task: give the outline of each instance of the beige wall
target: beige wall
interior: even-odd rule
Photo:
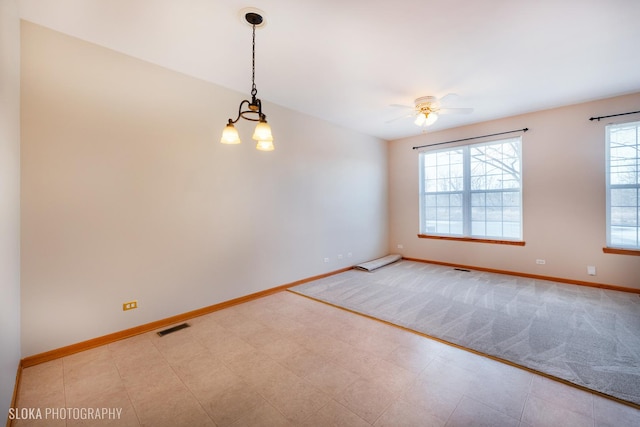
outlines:
[[[268,103],[263,106],[274,132],[276,152],[259,152],[250,138],[253,125],[245,121],[237,126],[244,144],[229,147],[218,142],[223,127],[246,94],[236,93],[22,21],[22,179],[23,183],[22,322],[22,348],[24,357],[345,267],[384,254],[387,248],[387,143]],[[138,299],[139,309],[122,312],[122,302]]]
[[[589,123],[588,117],[638,109],[640,94],[523,115],[386,143],[268,103],[264,105],[275,134],[276,152],[259,153],[250,139],[251,123],[238,125],[244,143],[238,147],[218,144],[221,128],[245,96],[25,22],[22,28],[22,354],[27,356],[337,269],[395,251],[416,258],[639,288],[640,257],[601,253],[605,242],[604,179],[604,122]],[[524,247],[418,239],[418,156],[411,146],[515,129],[530,127],[523,139],[524,212]],[[137,298],[140,308],[123,313],[121,303]],[[587,276],[586,265],[596,265],[598,276]],[[546,259],[546,265],[535,265],[536,258]]]
[[[12,0],[0,1],[0,425],[6,419],[13,394],[16,375],[21,355],[20,350],[20,28],[17,3]]]
[[[604,128],[608,123],[638,120],[638,116],[619,117],[598,122],[589,122],[590,117],[637,110],[640,103],[640,93],[611,99],[537,112],[419,136],[391,142],[389,150],[390,232],[390,250],[415,258],[613,285],[640,289],[640,256],[604,254],[602,249],[606,242],[605,217],[605,153]],[[411,148],[415,146],[525,128],[531,129],[523,137],[523,195],[524,247],[466,242],[419,239],[418,176],[418,151]],[[597,276],[587,276],[587,265],[597,266]],[[536,265],[535,259],[546,259],[546,265]],[[397,249],[398,244],[403,245],[404,249]]]

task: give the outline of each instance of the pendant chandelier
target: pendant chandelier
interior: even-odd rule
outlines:
[[[244,17],[247,23],[251,24],[253,33],[252,46],[252,78],[251,101],[247,100],[243,100],[240,104],[238,110],[238,117],[234,120],[229,118],[228,123],[222,132],[221,143],[228,144],[240,144],[240,140],[238,132],[234,125],[242,118],[248,120],[258,122],[255,128],[252,138],[257,141],[257,149],[263,151],[270,151],[274,150],[273,139],[270,127],[266,120],[266,116],[262,111],[261,100],[256,97],[257,93],[257,89],[255,83],[255,36],[256,26],[262,24],[263,18],[260,14],[253,12],[247,12]]]

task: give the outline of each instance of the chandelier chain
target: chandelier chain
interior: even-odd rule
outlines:
[[[257,90],[255,82],[255,32],[256,26],[254,23],[252,26],[253,30],[252,43],[252,85],[251,94],[254,99],[257,94]]]

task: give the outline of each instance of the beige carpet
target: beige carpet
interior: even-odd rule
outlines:
[[[371,272],[352,270],[295,287],[291,291],[402,326],[436,338],[514,363],[640,406],[640,296],[635,294],[476,271],[461,271],[448,267],[403,260]]]

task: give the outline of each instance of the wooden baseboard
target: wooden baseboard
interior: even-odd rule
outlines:
[[[307,278],[223,302],[156,321],[81,342],[23,358],[20,366],[25,368],[67,356],[76,353],[101,346],[175,324],[233,306],[247,302],[286,290],[287,288],[295,286],[311,281],[326,277],[352,269],[354,267],[349,267]]]
[[[405,260],[453,267],[502,274],[537,279],[576,285],[619,291],[631,293],[640,294],[640,289],[590,282],[547,276],[525,273],[473,266],[430,260],[416,259],[418,258],[403,257]]]

